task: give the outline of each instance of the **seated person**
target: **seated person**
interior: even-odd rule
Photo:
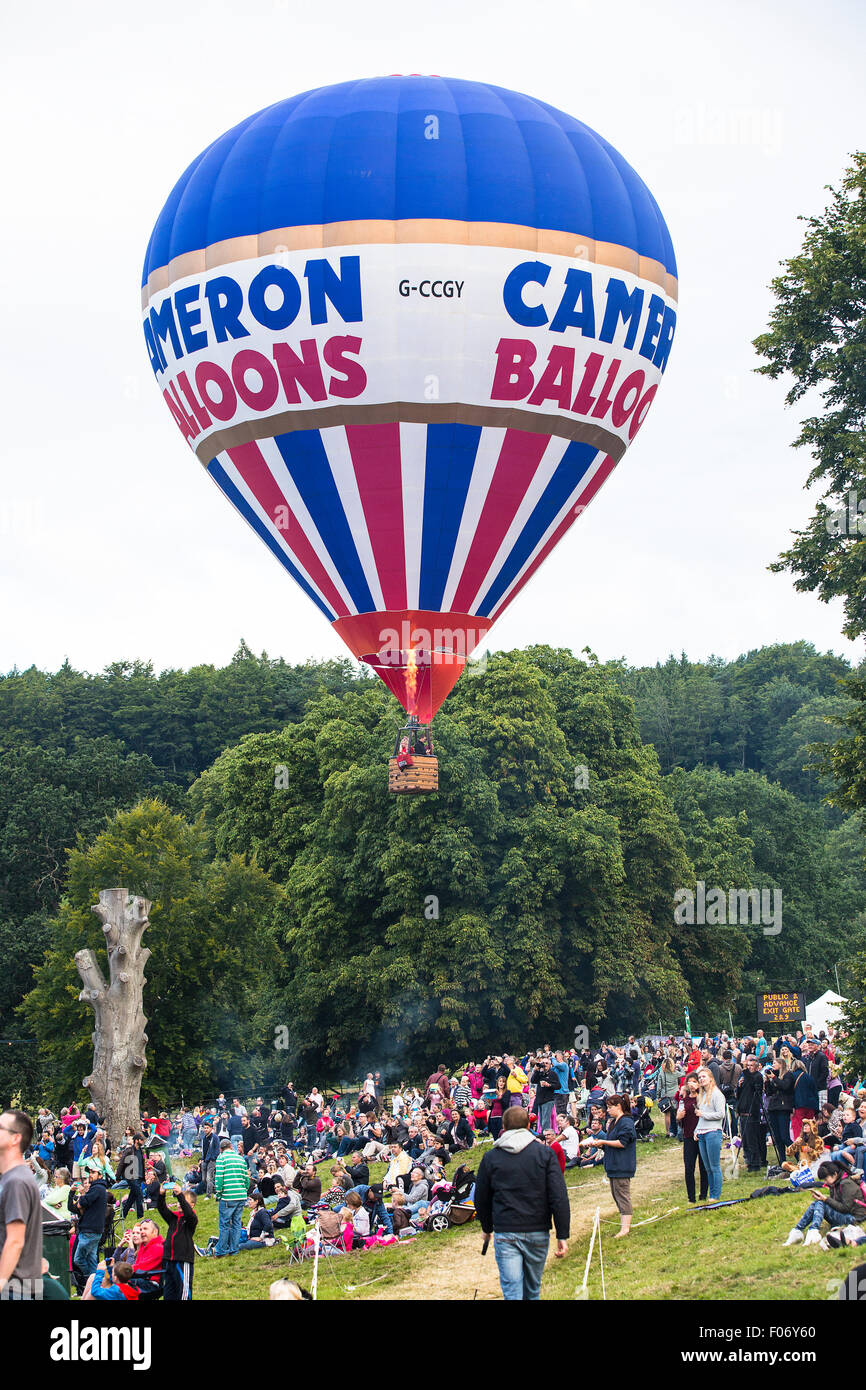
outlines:
[[[787,1246],[802,1242],[807,1245],[819,1243],[822,1223],[826,1220],[830,1226],[841,1226],[859,1223],[866,1215],[866,1200],[858,1183],[850,1176],[844,1165],[826,1160],[819,1165],[817,1173],[818,1182],[828,1188],[827,1195],[812,1202],[790,1232],[783,1245]]]
[[[186,1190],[190,1191],[196,1195],[206,1195],[206,1184],[202,1177],[200,1164],[187,1170],[184,1180],[184,1186]]]
[[[430,1197],[430,1182],[425,1178],[423,1170],[419,1167],[414,1167],[411,1172],[411,1185],[405,1196],[405,1207],[411,1216],[415,1216],[421,1208],[429,1205]]]
[[[272,1217],[275,1227],[289,1226],[293,1216],[301,1212],[301,1203],[299,1193],[293,1189],[289,1189],[278,1179],[275,1184],[275,1196],[272,1208]]]
[[[159,1274],[164,1262],[164,1238],[156,1222],[150,1218],[145,1218],[139,1225],[140,1241],[133,1264],[132,1283],[141,1291],[153,1292],[159,1281]]]
[[[409,741],[408,736],[403,736],[395,755],[399,769],[403,771],[414,765],[414,760],[409,748]]]
[[[294,1181],[293,1185],[300,1195],[302,1207],[307,1209],[315,1205],[321,1200],[322,1190],[321,1179],[317,1176],[315,1164],[308,1161],[303,1171],[298,1174]]]
[[[817,1123],[815,1119],[805,1118],[799,1138],[791,1143],[786,1150],[786,1159],[781,1165],[783,1172],[789,1174],[820,1162],[825,1153],[825,1142],[818,1132]]]
[[[265,1207],[264,1200],[260,1195],[254,1194],[251,1200],[252,1212],[246,1227],[242,1232],[240,1250],[260,1249],[275,1244],[273,1224],[271,1214]]]
[[[566,1169],[579,1166],[579,1144],[580,1136],[579,1131],[574,1125],[570,1116],[558,1116],[559,1140],[566,1157]]]
[[[852,1105],[843,1108],[842,1119],[843,1124],[841,1136],[841,1144],[831,1151],[830,1158],[835,1161],[843,1161],[852,1169],[855,1165],[855,1156],[858,1149],[862,1149],[863,1143],[863,1129],[857,1118],[857,1113]]]
[[[357,1159],[352,1163],[347,1165],[346,1171],[351,1180],[351,1186],[366,1185],[369,1183],[369,1167],[363,1156],[359,1155]]]
[[[580,1168],[596,1166],[603,1163],[603,1149],[591,1145],[586,1145],[586,1141],[596,1135],[604,1137],[606,1127],[599,1118],[593,1117],[587,1129],[581,1152]]]
[[[400,1144],[395,1142],[391,1144],[389,1152],[390,1160],[383,1182],[384,1191],[388,1191],[398,1185],[398,1179],[403,1177],[410,1172],[412,1165],[410,1155],[404,1150]]]
[[[343,1210],[343,1227],[344,1233],[347,1226],[351,1228],[351,1243],[347,1248],[362,1248],[364,1239],[371,1234],[370,1223],[370,1215],[359,1193],[353,1191],[348,1193],[346,1199],[346,1204]]]
[[[379,1226],[383,1227],[387,1234],[393,1234],[393,1226],[391,1216],[384,1204],[383,1189],[381,1182],[369,1185],[363,1197],[363,1203],[370,1219],[370,1233],[374,1235]]]
[[[403,1230],[410,1228],[410,1214],[407,1208],[406,1195],[401,1190],[395,1190],[392,1196],[391,1217],[393,1233],[399,1236]]]
[[[356,1185],[353,1181],[347,1169],[343,1164],[338,1162],[330,1168],[331,1184],[324,1196],[328,1198],[339,1197]]]
[[[100,1262],[95,1273],[89,1276],[82,1297],[82,1301],[137,1301],[139,1294],[138,1289],[132,1284],[133,1266],[127,1261],[116,1262],[111,1258]]]

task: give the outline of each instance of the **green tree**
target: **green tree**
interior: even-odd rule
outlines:
[[[843,630],[850,639],[866,633],[866,545],[859,527],[858,503],[866,496],[864,433],[866,426],[866,153],[857,153],[821,217],[802,218],[807,228],[800,253],[784,262],[783,273],[771,283],[775,300],[768,331],[755,340],[756,351],[765,361],[758,371],[772,378],[790,377],[787,404],[796,404],[813,388],[820,392],[823,410],[804,419],[795,445],[808,448],[815,459],[807,485],[821,484],[823,491],[809,524],[772,568],[794,573],[798,590],[817,591],[823,601],[842,598],[845,618]],[[834,523],[834,514],[847,507],[849,491],[854,493],[853,526]]]
[[[312,701],[303,720],[278,733],[249,736],[221,757],[192,790],[194,805],[203,809],[216,853],[249,853],[284,888],[280,926],[287,964],[273,1018],[289,1029],[291,1068],[304,1077],[324,1063],[336,1071],[374,1061],[407,1068],[426,1065],[434,1053],[455,1059],[564,1028],[568,1035],[577,1024],[613,1030],[679,1011],[689,992],[672,945],[674,887],[691,873],[674,814],[663,792],[654,753],[641,745],[631,703],[610,675],[563,652],[537,649],[491,658],[485,676],[464,678],[436,723],[436,746],[441,759],[440,794],[429,799],[387,796],[385,758],[393,735],[394,703],[378,688]],[[586,786],[575,772],[586,765]]]
[[[92,1013],[77,999],[81,987],[74,963],[75,951],[89,946],[100,956],[102,929],[90,909],[102,887],[121,885],[153,901],[145,943],[151,950],[144,1000],[149,1038],[143,1096],[156,1105],[177,1104],[183,1096],[207,1096],[222,1088],[258,1083],[259,1058],[269,1039],[247,1032],[273,969],[276,946],[272,923],[278,893],[260,869],[235,857],[211,862],[202,826],[188,823],[160,802],[147,799],[128,811],[119,812],[89,847],[82,844],[70,854],[65,895],[49,929],[47,952],[19,1011],[36,1038],[46,1066],[49,1100],[53,1105],[81,1095],[81,1080],[92,1064]]]
[[[688,849],[699,864],[714,862],[701,857],[700,842],[695,840],[695,803],[710,824],[734,820],[741,844],[726,862],[715,860],[720,877],[712,886],[780,890],[782,895],[782,931],[770,936],[750,923],[740,998],[736,1007],[743,1026],[754,1026],[754,993],[767,987],[798,986],[815,996],[834,983],[833,963],[846,959],[865,942],[861,915],[866,904],[866,884],[858,851],[859,825],[853,821],[829,833],[819,809],[800,803],[795,796],[751,770],[730,776],[708,768],[673,774],[668,780],[685,833]],[[704,928],[704,934],[729,934],[732,928]]]

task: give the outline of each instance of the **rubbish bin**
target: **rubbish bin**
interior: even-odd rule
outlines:
[[[68,1295],[71,1295],[71,1286],[69,1260],[70,1237],[72,1230],[72,1222],[68,1219],[61,1219],[45,1216],[42,1223],[43,1245],[43,1256],[47,1260],[50,1274],[62,1284]]]

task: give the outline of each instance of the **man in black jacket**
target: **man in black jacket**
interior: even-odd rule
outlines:
[[[507,1300],[538,1301],[549,1246],[551,1217],[554,1223],[557,1240],[556,1257],[567,1255],[570,1224],[570,1210],[566,1185],[554,1152],[528,1132],[529,1115],[523,1107],[511,1106],[505,1112],[502,1134],[482,1160],[478,1170],[474,1203],[486,1237],[495,1232],[494,1246],[503,1297]]]
[[[77,1238],[75,1249],[74,1263],[85,1279],[96,1270],[98,1247],[103,1237],[108,1201],[107,1187],[101,1175],[83,1183],[74,1205],[78,1215]]]
[[[216,1161],[219,1156],[220,1150],[219,1140],[210,1122],[205,1122],[202,1127],[201,1145],[202,1151],[201,1170],[202,1180],[205,1184],[207,1197],[214,1196],[215,1186],[215,1175]]]
[[[549,1129],[559,1083],[558,1078],[552,1069],[550,1058],[544,1058],[538,1062],[530,1076],[530,1084],[535,1087],[535,1102],[538,1115],[538,1133],[542,1134]]]
[[[764,1127],[762,1107],[763,1077],[757,1057],[749,1053],[745,1058],[744,1069],[736,1084],[735,1102],[747,1171],[759,1171],[767,1165],[766,1132]]]
[[[805,1039],[804,1058],[806,1068],[812,1078],[819,1093],[827,1090],[829,1078],[829,1061],[825,1052],[820,1048],[817,1040],[812,1038]]]
[[[359,1154],[356,1160],[352,1163],[347,1165],[347,1171],[352,1180],[352,1186],[369,1184],[369,1168],[362,1155]]]

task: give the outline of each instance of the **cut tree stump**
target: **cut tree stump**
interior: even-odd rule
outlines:
[[[75,954],[75,964],[84,986],[78,998],[93,1007],[95,1018],[93,1069],[81,1084],[88,1089],[115,1151],[127,1126],[137,1132],[140,1127],[140,1087],[146,1065],[145,1052],[147,1041],[143,1009],[144,967],[152,952],[140,946],[142,936],[149,923],[150,902],[138,896],[130,898],[126,888],[100,890],[98,903],[90,909],[100,917],[108,954],[109,980],[107,984],[94,952],[87,948]]]

